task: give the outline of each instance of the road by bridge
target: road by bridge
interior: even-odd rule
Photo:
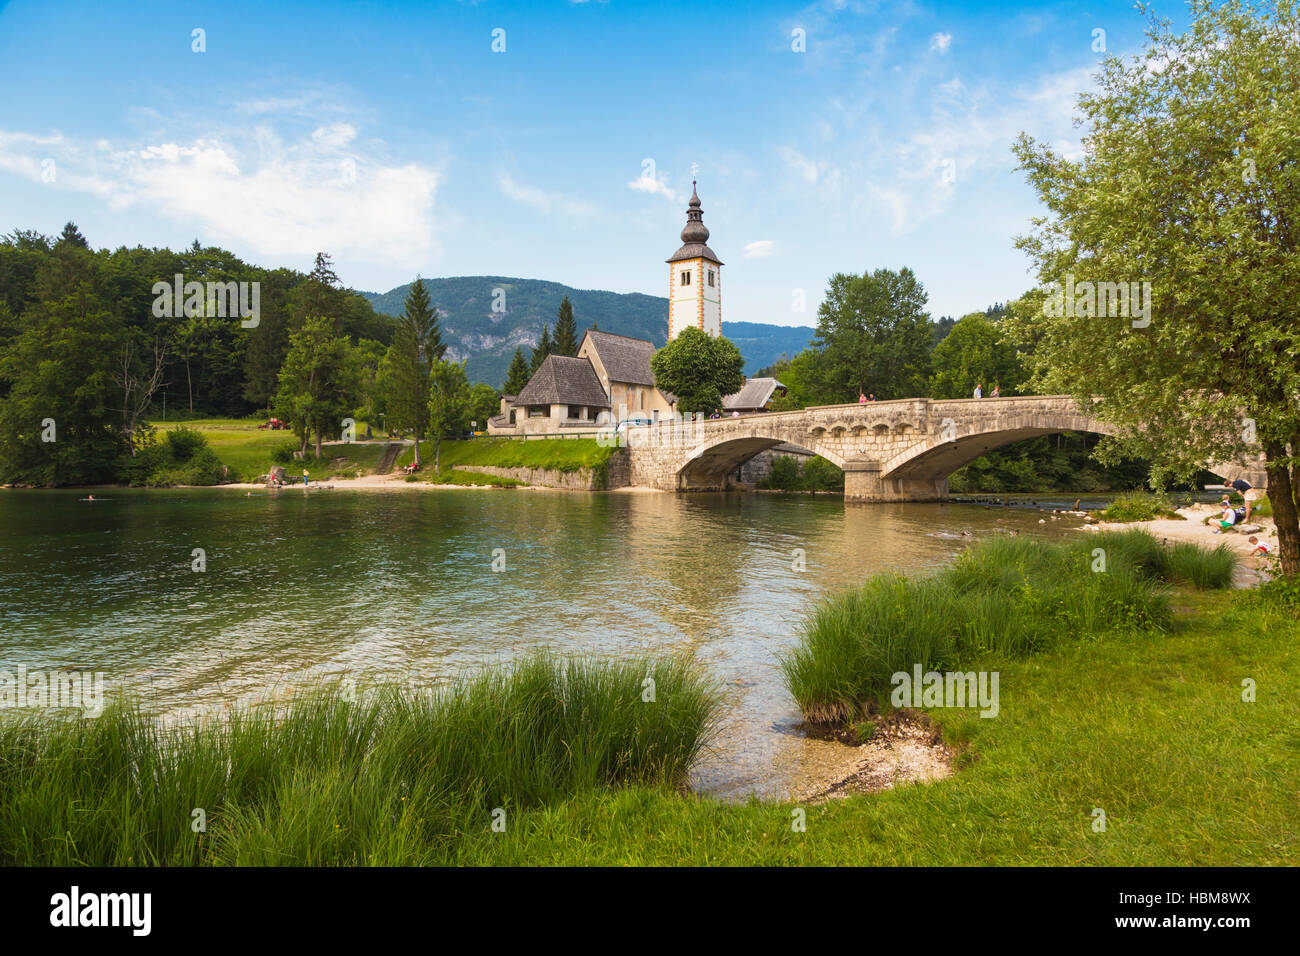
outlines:
[[[814,407],[792,412],[759,413],[724,419],[661,423],[627,430],[631,484],[668,490],[718,490],[730,486],[740,465],[763,450],[788,442],[825,458],[844,470],[846,500],[873,501],[929,501],[946,499],[950,474],[991,449],[1029,438],[1066,431],[1110,433],[1112,427],[1084,413],[1071,396],[1022,396],[999,398],[943,400],[925,398]],[[1256,486],[1265,486],[1261,462],[1209,466],[1216,474],[1245,472]]]

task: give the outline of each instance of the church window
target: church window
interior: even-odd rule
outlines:
[[[688,269],[681,272],[681,286],[689,286],[691,283],[691,273]]]

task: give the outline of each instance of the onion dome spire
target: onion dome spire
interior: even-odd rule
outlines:
[[[703,223],[701,203],[696,187],[696,181],[692,181],[692,194],[687,212],[687,221],[681,233],[682,247],[667,261],[671,262],[694,258],[705,258],[721,265],[721,261],[706,244],[711,232]]]
[[[681,233],[682,243],[707,243],[710,234],[708,229],[703,223],[701,202],[696,190],[696,183],[693,179],[693,189],[687,213],[687,222]]]

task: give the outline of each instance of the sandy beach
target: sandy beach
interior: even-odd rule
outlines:
[[[1253,535],[1268,545],[1275,555],[1277,548],[1277,532],[1272,518],[1252,516],[1244,525],[1248,527],[1259,526],[1259,531],[1241,533],[1235,529],[1217,534],[1214,527],[1203,523],[1207,517],[1217,516],[1221,510],[1219,506],[1211,503],[1202,503],[1176,509],[1183,520],[1168,518],[1142,522],[1086,524],[1080,530],[1086,531],[1140,529],[1146,530],[1160,540],[1192,542],[1210,548],[1223,544],[1238,554],[1239,560],[1235,587],[1252,587],[1270,578],[1266,572],[1271,558],[1263,556],[1251,556],[1252,546],[1247,539]]]

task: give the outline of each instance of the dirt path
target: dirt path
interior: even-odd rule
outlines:
[[[406,443],[401,441],[388,442],[380,457],[374,473],[380,475],[385,475],[390,473],[400,452]]]

